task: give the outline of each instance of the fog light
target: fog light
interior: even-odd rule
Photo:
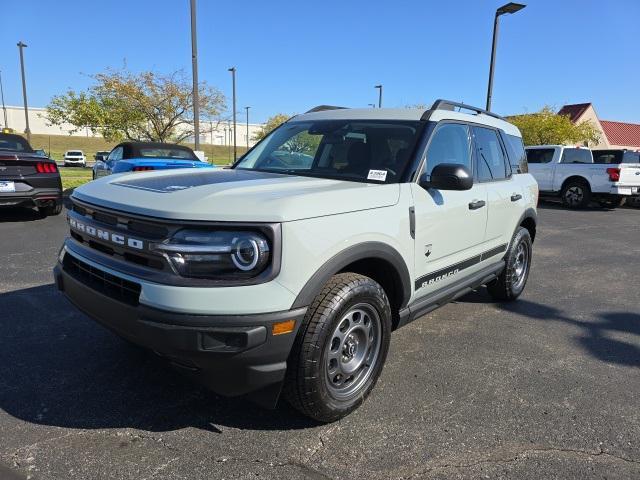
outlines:
[[[272,332],[273,336],[290,333],[294,330],[295,326],[295,320],[286,320],[288,321],[279,322],[272,324]]]

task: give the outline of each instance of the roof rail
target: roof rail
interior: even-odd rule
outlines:
[[[325,105],[320,105],[311,109],[304,113],[310,113],[324,111],[328,110],[345,109],[346,107],[337,106]]]
[[[430,110],[449,110],[454,111],[456,108],[468,110],[476,112],[478,114],[483,114],[503,120],[505,119],[502,116],[477,107],[475,107],[462,103],[447,100],[439,99],[434,102]]]

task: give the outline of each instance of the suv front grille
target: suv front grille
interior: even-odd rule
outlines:
[[[77,280],[88,286],[94,290],[118,301],[134,306],[138,306],[141,289],[140,284],[123,279],[92,266],[76,258],[69,254],[64,255],[63,265],[64,271]]]

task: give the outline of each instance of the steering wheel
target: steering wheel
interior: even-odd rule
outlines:
[[[280,159],[271,155],[262,161],[260,166],[270,167],[281,168],[288,168],[288,165],[286,164]]]

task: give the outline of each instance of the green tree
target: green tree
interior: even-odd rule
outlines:
[[[149,72],[133,73],[123,70],[111,70],[91,76],[95,83],[85,91],[78,92],[71,90],[62,95],[54,96],[47,108],[45,117],[50,124],[59,125],[66,123],[73,125],[72,133],[87,128],[109,140],[117,141],[122,139],[156,141],[172,141],[179,142],[194,135],[192,83],[181,70],[166,75]],[[200,133],[208,133],[207,126],[215,129],[220,120],[220,114],[225,108],[225,99],[220,91],[202,82],[199,87],[200,121],[205,128]]]
[[[253,139],[257,141],[261,140],[265,137],[272,131],[290,118],[291,118],[291,115],[287,115],[282,113],[278,113],[270,117],[262,128],[254,135]]]
[[[508,117],[508,120],[519,128],[522,134],[525,145],[567,144],[566,143],[576,144],[586,142],[589,144],[597,144],[600,138],[600,134],[597,128],[589,121],[574,124],[571,120],[569,116],[559,115],[549,106],[546,106],[538,112],[531,114],[525,114]]]

